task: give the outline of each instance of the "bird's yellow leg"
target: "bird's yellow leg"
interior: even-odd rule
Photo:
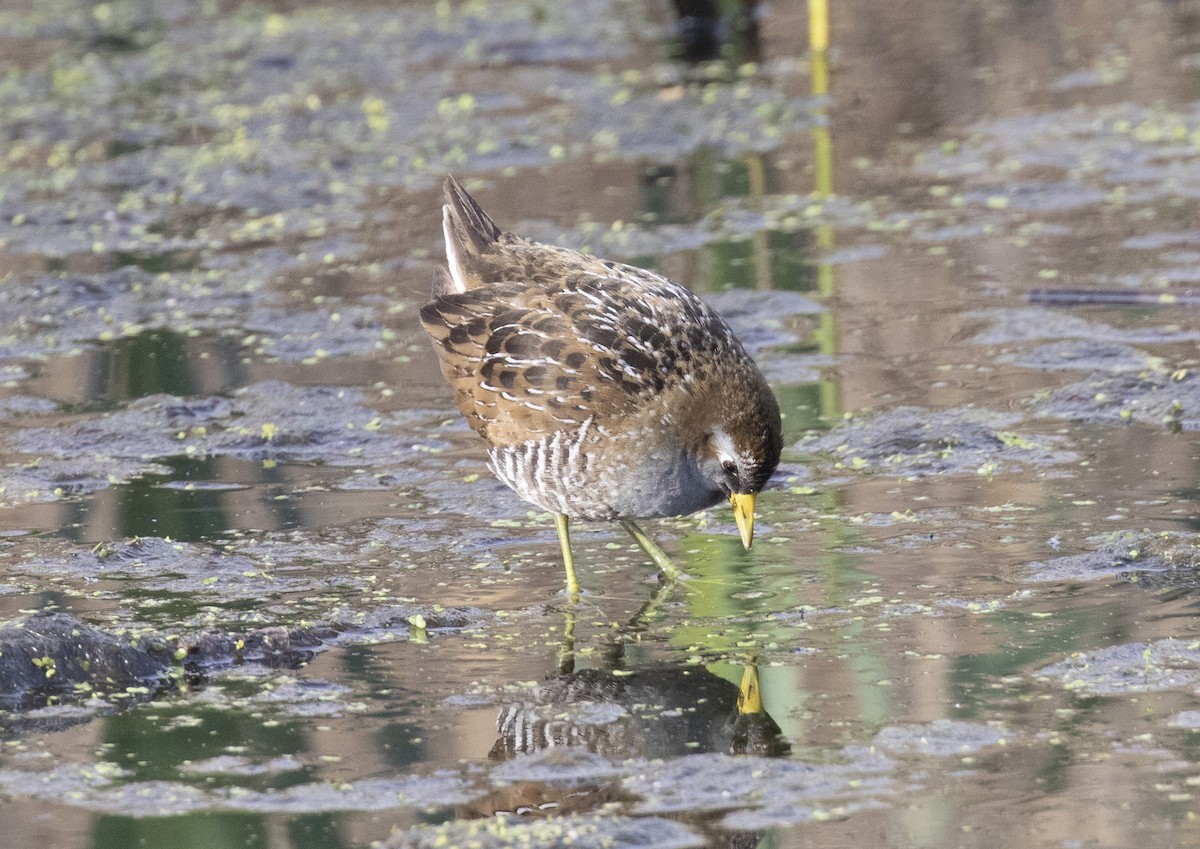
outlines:
[[[646,631],[654,618],[658,615],[659,611],[670,599],[675,589],[681,585],[676,580],[666,580],[654,589],[650,597],[641,608],[628,622],[624,630],[624,634],[635,634]]]
[[[554,519],[562,553],[566,576],[567,591],[569,595],[577,596],[580,590],[575,571],[568,530],[568,517],[563,514],[555,514]]]
[[[622,526],[633,538],[657,566],[667,579],[674,580],[681,577],[685,574],[676,566],[670,558],[633,520],[627,519],[620,520]]]

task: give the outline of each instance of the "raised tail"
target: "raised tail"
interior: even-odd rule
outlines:
[[[453,286],[452,291],[464,292],[482,285],[484,281],[476,269],[480,256],[495,242],[501,238],[502,231],[475,200],[449,175],[444,182],[443,187],[447,203],[443,207],[443,227],[449,273]],[[443,289],[448,281],[440,280]]]

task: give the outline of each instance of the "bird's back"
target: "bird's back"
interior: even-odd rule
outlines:
[[[590,418],[600,421],[635,414],[644,399],[673,391],[702,389],[705,376],[730,360],[704,355],[716,348],[741,363],[750,361],[726,323],[689,290],[654,273],[558,247],[542,244],[503,232],[456,182],[448,180],[444,224],[451,269],[435,280],[434,299],[421,310],[422,323],[433,339],[445,376],[457,390],[457,404],[472,426],[494,446],[527,440],[530,436],[577,428]]]

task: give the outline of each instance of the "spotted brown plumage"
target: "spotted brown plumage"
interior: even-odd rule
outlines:
[[[524,499],[561,517],[558,525],[570,586],[574,576],[564,517],[619,520],[687,514],[730,498],[747,548],[751,542],[753,501],[777,465],[781,447],[780,411],[767,382],[724,321],[689,290],[653,272],[529,240],[501,230],[456,180],[446,179],[443,224],[449,269],[438,269],[431,300],[420,313],[462,415],[488,444],[491,470]]]

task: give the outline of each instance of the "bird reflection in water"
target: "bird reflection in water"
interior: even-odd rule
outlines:
[[[756,662],[752,659],[745,665],[739,686],[699,666],[652,665],[641,669],[590,669],[556,675],[539,684],[525,701],[504,706],[497,717],[498,737],[489,754],[491,760],[502,761],[534,755],[549,764],[560,751],[567,763],[572,754],[589,753],[613,762],[635,758],[654,759],[713,752],[773,757],[787,754],[791,750],[779,727],[763,707]],[[619,779],[571,781],[514,781],[468,807],[466,815],[489,816],[506,812],[524,816],[568,815],[588,812],[610,803],[637,801],[621,790]],[[745,839],[752,847],[751,835],[726,835],[730,840]]]
[[[633,671],[592,669],[556,676],[538,685],[528,702],[503,707],[497,721],[499,736],[489,755],[492,759],[501,760],[554,747],[577,746],[610,759],[674,757],[703,752],[776,756],[790,751],[778,725],[763,708],[756,664],[746,664],[740,687],[698,666],[655,666]]]

